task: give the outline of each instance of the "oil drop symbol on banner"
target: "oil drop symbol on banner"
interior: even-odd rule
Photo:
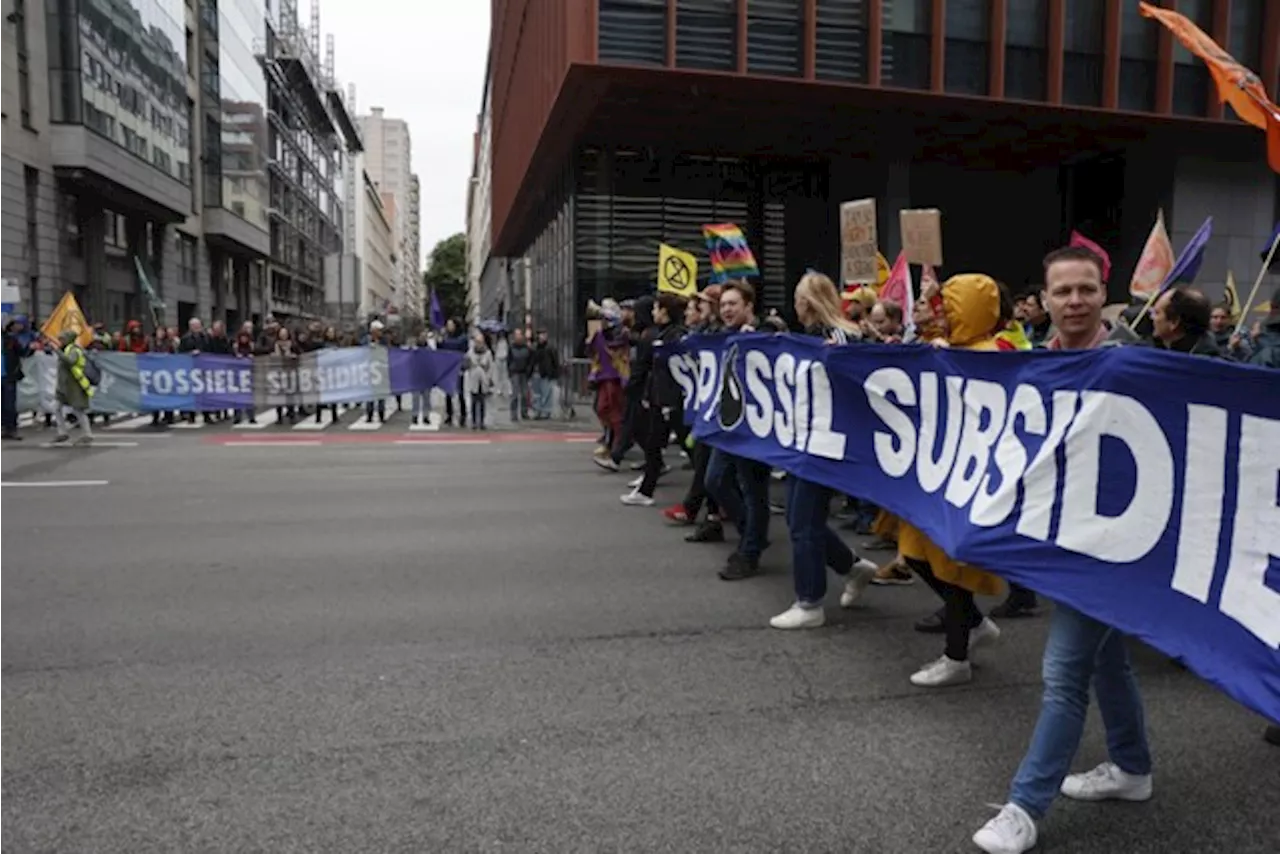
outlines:
[[[721,393],[719,397],[719,424],[723,430],[733,430],[744,420],[745,412],[742,381],[738,376],[738,347],[735,343],[730,348],[724,359],[721,372]]]

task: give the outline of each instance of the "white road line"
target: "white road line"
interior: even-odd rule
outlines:
[[[317,447],[324,443],[320,440],[309,440],[300,439],[296,440],[236,440],[222,443],[222,447]]]
[[[320,410],[321,421],[316,421],[313,416],[308,416],[294,425],[292,429],[296,431],[317,431],[324,430],[333,422],[331,409],[327,408]]]
[[[354,431],[375,431],[380,429],[384,426],[384,422],[374,421],[370,422],[363,414],[360,414],[357,420],[350,425],[348,429]]]
[[[269,408],[262,411],[257,412],[254,420],[257,423],[251,423],[246,420],[232,426],[234,430],[261,430],[276,423],[278,418],[275,408]]]
[[[175,429],[192,430],[201,429],[207,425],[198,413],[195,421],[189,422],[182,420],[177,420],[170,426]]]
[[[598,439],[594,438],[570,438],[563,440],[565,443],[584,444],[593,444],[598,443]]]
[[[70,441],[61,443],[49,442],[43,443],[38,447],[47,448],[73,448],[77,449],[90,448],[115,448],[138,447],[139,443],[135,441],[101,441],[96,439],[88,445],[77,445]]]
[[[150,425],[152,421],[152,415],[148,413],[140,415],[118,422],[114,422],[105,428],[109,430],[125,430],[134,429]]]
[[[400,439],[393,442],[397,445],[429,445],[446,447],[460,445],[490,445],[493,440],[483,439],[436,440],[426,439]]]
[[[411,424],[409,428],[410,432],[440,432],[440,424],[437,422],[425,422],[423,423],[419,423]]]
[[[50,487],[83,487],[108,485],[108,480],[80,480],[78,481],[61,481],[27,482],[4,481],[0,482],[0,486],[5,487],[18,487],[27,488]]]

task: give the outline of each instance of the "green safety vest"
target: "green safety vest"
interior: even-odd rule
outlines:
[[[75,350],[76,361],[72,364],[70,369],[73,377],[88,396],[92,396],[95,390],[85,374],[83,369],[86,362],[86,357],[83,349],[78,346],[75,342],[71,342],[64,350],[64,354]]]

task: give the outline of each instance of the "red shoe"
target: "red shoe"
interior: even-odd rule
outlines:
[[[685,526],[692,524],[693,522],[682,503],[667,508],[662,511],[663,515],[667,521],[673,524]]]

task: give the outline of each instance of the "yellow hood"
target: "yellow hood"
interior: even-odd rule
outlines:
[[[1000,304],[999,289],[995,280],[984,274],[959,274],[949,278],[943,285],[941,290],[945,313],[949,327],[948,341],[953,347],[971,349],[995,349],[994,333],[1000,318]]]

